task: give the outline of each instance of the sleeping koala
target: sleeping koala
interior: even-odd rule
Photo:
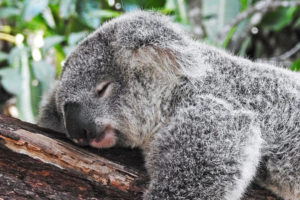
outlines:
[[[146,162],[146,167],[151,180],[148,189],[144,195],[144,199],[164,199],[239,200],[252,179],[286,200],[300,199],[300,77],[298,73],[264,64],[252,62],[191,39],[166,17],[150,12],[136,11],[112,20],[102,26],[82,41],[68,57],[59,80],[45,101],[40,113],[38,125],[56,129],[63,132],[78,145],[89,145],[96,148],[106,148],[114,146],[139,147],[143,150]]]

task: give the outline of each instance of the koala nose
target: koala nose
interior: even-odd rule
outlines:
[[[65,123],[67,132],[70,138],[76,143],[82,145],[88,145],[89,141],[94,138],[95,138],[96,134],[96,126],[90,114],[89,113],[87,108],[77,103],[71,102],[73,103],[67,103],[64,108],[65,114]]]

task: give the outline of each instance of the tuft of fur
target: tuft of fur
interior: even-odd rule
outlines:
[[[46,100],[41,110],[38,124],[48,128],[56,128],[72,137],[65,128],[67,123],[65,106],[70,103],[75,103],[80,106],[92,126],[99,127],[109,123],[117,133],[117,145],[143,148],[146,164],[151,181],[143,199],[168,199],[237,200],[241,198],[252,179],[286,200],[300,200],[300,74],[269,65],[253,62],[191,39],[166,17],[152,12],[136,11],[112,20],[102,26],[82,41],[74,51],[68,56],[60,79]],[[111,81],[111,92],[104,98],[95,95],[96,88],[102,81]]]

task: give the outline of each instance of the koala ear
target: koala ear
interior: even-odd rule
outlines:
[[[176,53],[173,51],[169,49],[165,49],[160,47],[150,45],[148,46],[144,46],[132,51],[132,64],[136,63],[140,63],[144,66],[154,67],[156,69],[160,72],[170,73],[174,75],[179,75],[180,70],[179,66],[180,66],[176,58]]]
[[[102,29],[110,28],[114,30],[112,35],[113,38],[110,44],[115,53],[115,58],[119,60],[119,64],[123,65],[127,62],[131,67],[148,66],[154,69],[157,69],[161,72],[168,72],[169,74],[178,75],[182,66],[181,59],[183,54],[179,53],[181,48],[186,45],[187,39],[182,31],[167,17],[156,13],[140,11],[136,11],[124,15],[118,19],[113,21]]]
[[[178,58],[180,55],[174,51],[173,50],[152,45],[144,46],[137,49],[132,50],[128,49],[123,49],[122,53],[117,56],[117,60],[119,64],[124,66],[128,66],[133,69],[147,68],[164,75],[176,77],[180,76],[181,72],[180,64]]]

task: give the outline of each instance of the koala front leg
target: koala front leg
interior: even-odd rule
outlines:
[[[146,166],[151,180],[148,190],[144,196],[145,200],[189,199],[210,200],[237,200],[241,198],[245,189],[255,174],[260,158],[260,147],[262,143],[259,129],[253,119],[254,115],[248,112],[242,111],[234,111],[228,110],[226,105],[220,104],[210,99],[202,98],[201,107],[195,107],[181,110],[169,126],[157,134],[149,147],[149,151],[145,151],[146,157]]]

